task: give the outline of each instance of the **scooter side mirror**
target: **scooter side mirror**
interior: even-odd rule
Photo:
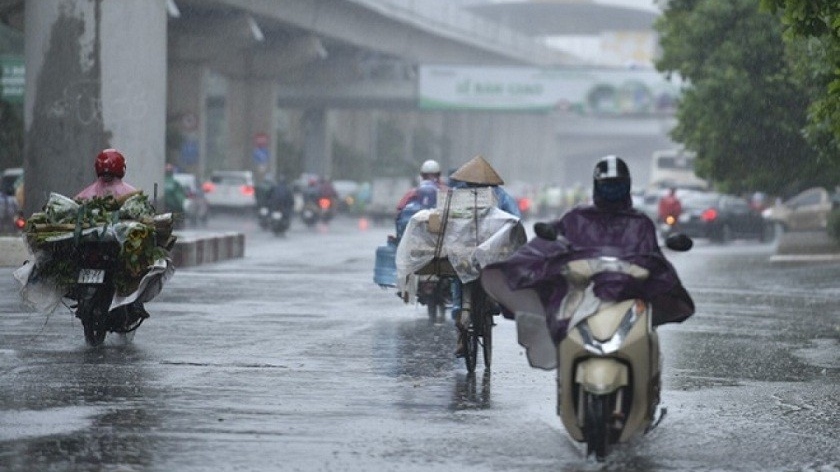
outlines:
[[[665,241],[665,245],[670,249],[676,251],[684,252],[690,250],[693,246],[693,240],[688,236],[682,233],[673,233],[667,237]]]
[[[553,225],[543,222],[538,222],[534,224],[534,231],[537,236],[542,239],[550,241],[556,241],[558,236],[556,230]]]

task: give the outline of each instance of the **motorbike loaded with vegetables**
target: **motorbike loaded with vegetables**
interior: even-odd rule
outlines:
[[[63,301],[81,322],[86,342],[93,347],[102,344],[108,332],[126,335],[134,332],[149,315],[142,305],[160,292],[164,283],[175,272],[169,253],[175,241],[172,231],[172,213],[158,214],[146,195],[120,180],[125,172],[124,158],[118,151],[110,149],[101,152],[96,161],[97,181],[72,199],[56,193],[52,194],[41,212],[31,215],[25,229],[26,243],[34,257],[15,272],[15,276],[23,286],[21,293],[25,302],[42,313],[50,313]]]

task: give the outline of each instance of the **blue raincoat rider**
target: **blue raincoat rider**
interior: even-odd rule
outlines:
[[[411,217],[420,210],[435,208],[437,203],[438,183],[432,180],[423,180],[416,188],[412,189],[411,194],[396,216],[396,239],[397,243],[400,241]]]

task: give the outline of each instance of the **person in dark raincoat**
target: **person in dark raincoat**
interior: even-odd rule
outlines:
[[[569,320],[555,316],[568,289],[562,270],[569,261],[604,256],[616,257],[648,269],[651,273],[646,280],[640,281],[625,273],[603,272],[593,277],[593,291],[598,298],[611,301],[640,298],[650,301],[653,309],[653,325],[683,321],[694,313],[694,303],[682,284],[673,266],[666,260],[659,247],[654,221],[643,213],[632,208],[630,172],[626,164],[620,157],[612,155],[603,158],[596,164],[593,179],[593,205],[576,206],[557,220],[549,223],[559,236],[555,242],[536,237],[504,261],[488,265],[482,273],[482,279],[489,277],[503,280],[481,280],[486,288],[489,283],[506,288],[494,295],[503,308],[503,315],[511,319],[522,299],[517,299],[517,290],[530,289],[537,293],[553,340],[557,344],[565,337]]]

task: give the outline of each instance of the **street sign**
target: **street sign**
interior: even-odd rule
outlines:
[[[269,138],[267,134],[262,132],[254,134],[254,143],[255,147],[260,148],[267,148],[269,143]]]
[[[269,155],[268,151],[266,147],[255,147],[252,153],[252,157],[256,165],[265,165],[268,163]]]
[[[181,147],[179,159],[180,165],[189,166],[194,165],[198,162],[199,156],[199,144],[197,139],[192,138],[188,138],[183,140]]]

